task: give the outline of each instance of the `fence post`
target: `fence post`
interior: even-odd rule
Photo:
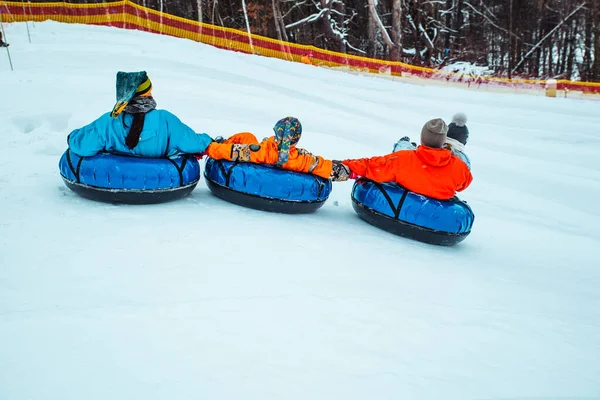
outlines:
[[[557,95],[557,80],[555,79],[550,79],[546,81],[545,94],[548,97],[556,97]]]

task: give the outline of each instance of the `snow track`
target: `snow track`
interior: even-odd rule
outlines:
[[[596,102],[501,94],[405,84],[224,51],[185,40],[120,29],[36,22],[29,45],[24,23],[5,26],[15,69],[13,74],[0,50],[0,399],[299,399],[600,399],[600,211],[599,116]],[[191,196],[178,202],[148,206],[116,206],[86,201],[65,188],[56,167],[68,133],[113,108],[116,71],[147,69],[159,107],[172,111],[196,130],[216,136],[249,130],[261,137],[270,135],[273,122],[286,115],[296,115],[305,126],[301,146],[332,159],[386,154],[398,138],[407,134],[416,139],[425,120],[439,116],[449,120],[455,111],[467,112],[471,135],[467,149],[472,161],[475,181],[462,195],[477,214],[472,235],[455,248],[434,247],[390,235],[360,221],[351,209],[350,182],[336,184],[327,204],[315,214],[298,216],[270,214],[234,206],[212,196],[202,180]]]

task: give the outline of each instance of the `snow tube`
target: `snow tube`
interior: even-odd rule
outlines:
[[[113,203],[146,204],[159,203],[182,198],[191,192],[197,184],[200,176],[200,167],[198,162],[192,155],[184,155],[173,158],[147,158],[101,153],[91,157],[80,157],[67,149],[59,161],[59,167],[61,175],[67,187],[83,197],[94,200]]]
[[[353,208],[362,219],[375,226],[398,235],[432,244],[449,246],[454,245],[464,240],[470,233],[474,220],[474,215],[470,207],[463,201],[457,198],[445,201],[433,199],[410,191],[394,183],[377,183],[360,177],[355,183],[352,190]]]
[[[249,163],[240,163],[208,158],[205,166],[204,175],[207,185],[213,194],[222,199],[235,204],[259,210],[292,214],[313,212],[320,208],[328,198],[332,189],[331,181],[314,175],[285,170],[268,165]]]

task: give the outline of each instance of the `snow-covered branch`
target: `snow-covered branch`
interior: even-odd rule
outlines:
[[[386,44],[391,50],[395,45],[392,40],[386,28],[383,24],[376,9],[376,4],[377,0],[368,0],[369,9],[379,29]]]
[[[329,8],[325,8],[320,10],[320,11],[305,18],[296,22],[286,25],[286,29],[290,29],[296,27],[309,23],[311,23],[317,21],[323,17],[329,10]]]
[[[555,27],[547,34],[525,54],[512,70],[511,72],[514,73],[531,54],[547,39],[553,35],[555,31],[580,10],[584,7],[586,3],[585,2],[581,4],[566,17]]]
[[[485,20],[486,20],[494,27],[512,36],[521,41],[522,39],[518,36],[506,29],[498,25],[493,21],[486,15],[478,10],[472,5],[468,2],[464,2],[463,4],[471,8],[475,14],[482,16]]]
[[[295,9],[300,7],[306,4],[308,2],[305,0],[301,1],[293,0],[284,0],[281,2],[286,3],[294,3],[294,5],[284,14],[283,14],[282,18],[284,18],[286,17],[294,11]]]
[[[431,51],[434,49],[434,45],[433,41],[429,36],[425,29],[423,28],[422,24],[419,24],[418,28],[421,33],[425,39],[426,45]]]

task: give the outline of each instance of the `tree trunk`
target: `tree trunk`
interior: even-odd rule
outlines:
[[[388,48],[390,52],[390,59],[393,61],[400,61],[400,55],[401,51],[397,51],[398,45],[392,40],[378,14],[376,9],[375,0],[368,0],[369,10],[371,14],[377,25],[378,29],[381,33],[384,41]],[[398,57],[394,58],[394,55]]]
[[[509,42],[508,49],[508,78],[512,80],[512,71],[514,63],[513,48],[513,43],[514,39],[512,35],[510,35],[508,39],[509,39],[508,44]],[[509,25],[508,30],[510,34],[514,33],[513,32],[513,0],[510,0],[509,7],[508,19]]]
[[[590,78],[592,67],[592,58],[591,54],[592,42],[593,15],[591,7],[585,18],[584,55],[583,59],[581,79],[585,81],[590,80]]]
[[[463,31],[462,27],[463,23],[463,17],[462,13],[463,7],[463,0],[456,0],[456,4],[454,20],[454,24],[453,28],[456,33],[456,35],[453,48],[457,50],[457,58],[461,59],[464,58],[464,51],[462,51],[463,47]]]
[[[554,55],[553,42],[549,40],[548,45],[548,65],[547,76],[551,78],[554,74]]]
[[[278,40],[282,41],[287,41],[287,34],[283,23],[283,19],[280,8],[279,0],[272,0],[273,17]]]
[[[594,61],[592,69],[592,74],[591,79],[595,81],[600,81],[600,6],[596,0],[592,2],[593,13],[594,35]]]
[[[335,3],[334,7],[337,12],[333,18],[335,19],[339,27],[344,27],[344,21],[346,18],[346,9],[344,1],[340,1]],[[340,49],[339,51],[346,54],[347,50],[346,41],[337,35],[331,30],[335,37],[335,39],[339,44]],[[330,5],[332,0],[327,0],[330,1]]]
[[[367,36],[367,53],[368,57],[377,58],[378,56],[377,52],[378,50],[377,22],[372,12],[368,12]]]
[[[573,74],[574,56],[575,54],[576,38],[578,27],[578,19],[575,19],[572,24],[571,28],[568,32],[569,38],[568,36],[569,52],[567,59],[566,72],[566,79],[572,79]]]
[[[451,27],[452,21],[452,15],[453,14],[448,11],[453,7],[453,0],[446,0],[446,14],[445,23],[446,27]],[[451,50],[451,34],[452,33],[448,32],[445,39],[445,49]]]
[[[390,49],[391,55],[392,60],[401,60],[402,50],[402,6],[403,0],[392,0],[392,17],[391,38],[394,44],[393,48]]]

